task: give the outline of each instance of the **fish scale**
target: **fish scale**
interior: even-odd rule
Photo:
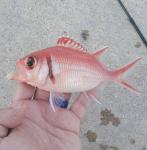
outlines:
[[[88,89],[93,88],[97,85],[99,74],[99,73],[95,68],[93,65],[87,64],[83,64],[83,61],[77,60],[73,62],[75,63],[71,63],[73,60],[69,58],[65,57],[60,57],[63,55],[58,55],[60,56],[55,58],[53,55],[53,64],[56,63],[59,65],[59,69],[60,75],[56,76],[55,74],[55,78],[57,78],[58,78],[56,83],[57,84],[61,84],[58,86],[64,90],[66,89],[67,91],[65,92],[69,92],[69,89],[74,92],[81,91],[85,90],[86,87],[86,90],[88,85]],[[65,71],[65,72],[63,71],[64,69]],[[59,78],[60,81],[58,81]],[[94,83],[96,84],[93,84]]]

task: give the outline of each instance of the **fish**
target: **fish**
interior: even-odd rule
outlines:
[[[28,84],[51,93],[49,99],[51,106],[54,112],[57,104],[58,103],[54,97],[55,93],[71,93],[80,92],[84,93],[86,97],[91,98],[97,101],[97,99],[95,95],[97,87],[104,81],[113,81],[136,93],[140,93],[140,91],[121,77],[138,62],[142,59],[139,57],[128,64],[124,66],[114,70],[108,69],[100,60],[101,55],[108,50],[108,47],[105,47],[93,53],[88,52],[88,50],[80,43],[68,37],[62,37],[57,40],[57,42],[55,46],[36,51],[20,59],[16,63],[16,71],[8,75],[9,80],[17,80],[21,82],[24,82]]]

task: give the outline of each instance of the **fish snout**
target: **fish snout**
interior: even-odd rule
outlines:
[[[8,80],[16,80],[18,78],[18,74],[16,72],[12,72],[8,74],[6,75],[8,76],[6,76]]]

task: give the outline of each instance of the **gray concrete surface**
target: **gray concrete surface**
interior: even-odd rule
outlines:
[[[147,50],[130,24],[127,18],[122,10],[116,0],[53,0],[0,0],[0,82],[0,103],[1,107],[8,105],[11,101],[14,94],[15,83],[8,81],[5,77],[7,73],[13,70],[16,60],[22,56],[34,50],[45,48],[54,45],[58,37],[62,35],[65,32],[85,45],[90,51],[94,51],[106,45],[109,46],[109,50],[101,59],[107,66],[113,69],[121,66],[127,63],[131,60],[139,56],[143,57],[143,59],[137,66],[124,76],[129,82],[135,85],[142,91],[142,95],[138,96],[113,83],[104,83],[98,92],[101,91],[100,101],[102,102],[102,105],[97,105],[94,101],[90,106],[84,119],[81,126],[81,137],[83,148],[83,150],[147,150],[147,68],[147,58],[146,60]],[[136,21],[142,31],[147,39],[147,1],[145,0],[138,1],[132,0],[122,0]],[[86,30],[83,39],[83,30]]]

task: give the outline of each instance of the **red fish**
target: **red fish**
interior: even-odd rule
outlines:
[[[38,51],[32,53],[19,60],[16,64],[16,69],[15,73],[11,74],[9,77],[9,79],[21,81],[44,90],[46,91],[50,91],[50,103],[54,111],[55,109],[55,103],[53,97],[54,92],[70,93],[77,92],[84,92],[89,97],[88,92],[96,88],[102,81],[109,80],[116,82],[121,85],[122,85],[128,89],[138,93],[139,91],[127,82],[122,79],[122,75],[126,72],[138,62],[141,58],[136,59],[127,65],[118,69],[114,70],[110,70],[105,67],[99,60],[100,55],[107,50],[107,47],[100,50],[94,53],[90,53],[86,51],[86,50],[81,44],[77,42],[72,39],[65,37],[63,37],[58,39],[56,46],[48,48]],[[95,98],[91,93],[91,97]]]

